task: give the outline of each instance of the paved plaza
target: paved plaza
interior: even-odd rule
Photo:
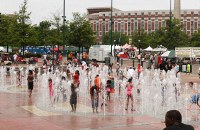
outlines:
[[[110,114],[104,115],[103,110],[99,107],[99,113],[94,113],[93,115],[90,105],[90,100],[86,101],[89,106],[83,106],[79,105],[76,113],[69,112],[70,110],[69,104],[64,104],[67,106],[61,106],[68,111],[58,112],[46,109],[41,108],[36,106],[36,98],[38,98],[37,88],[34,88],[34,93],[30,99],[26,91],[26,87],[22,87],[17,89],[9,88],[5,91],[0,91],[0,130],[122,130],[120,129],[129,130],[162,130],[165,126],[164,121],[164,117],[160,118],[153,117],[148,115],[143,115],[138,113],[134,111],[134,112],[129,111],[124,114],[120,113],[116,110],[116,114]],[[194,82],[199,84],[200,80],[196,74],[186,74],[182,73],[181,76],[182,79],[181,84],[185,85],[184,84],[188,82]],[[195,130],[200,130],[200,111],[195,108],[191,108],[196,110],[196,115],[192,120],[186,123],[191,124],[195,127]],[[112,108],[112,105],[106,107],[108,107],[106,112],[109,113]],[[192,111],[188,112],[189,116]]]

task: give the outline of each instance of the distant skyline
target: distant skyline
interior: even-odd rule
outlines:
[[[62,17],[63,13],[63,0],[28,0],[28,12],[31,12],[31,18],[32,24],[39,24],[40,21],[46,20],[50,20],[52,16],[52,12],[53,14],[57,13],[61,15]],[[124,11],[141,10],[169,10],[170,4],[170,0],[139,0],[141,1],[135,0],[113,0],[113,7]],[[66,19],[69,20],[72,18],[72,12],[87,13],[87,8],[96,7],[110,7],[111,1],[112,0],[65,0],[66,1]],[[0,12],[4,14],[11,14],[19,11],[20,7],[24,0],[0,0]],[[200,0],[181,0],[181,9],[200,9]],[[173,8],[174,0],[172,0],[172,10]]]

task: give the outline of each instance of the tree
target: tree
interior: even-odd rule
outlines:
[[[90,24],[87,20],[85,15],[81,16],[79,13],[73,13],[73,19],[69,24],[69,35],[68,39],[69,45],[79,46],[77,47],[81,48],[79,47],[84,47],[88,48],[93,44],[94,44],[95,39],[93,30],[92,29]]]
[[[14,29],[12,28],[16,27],[17,23],[17,19],[16,15],[6,15],[2,14],[1,16],[0,31],[0,45],[3,46],[7,46],[7,50],[8,52],[8,47],[11,46],[13,46],[16,42],[17,41],[19,40],[15,35]]]
[[[38,24],[40,25],[36,27],[37,33],[38,46],[39,45],[46,45],[50,44],[49,38],[50,34],[50,32],[51,22],[49,21],[43,21]]]
[[[166,42],[165,44],[168,49],[174,49],[175,47],[188,46],[188,38],[187,34],[182,31],[182,25],[179,20],[175,19],[173,19],[171,23],[171,24],[170,26],[170,22],[168,19],[167,24],[166,30],[167,30],[166,34],[167,32],[166,37]],[[171,27],[171,31],[170,33],[170,29]]]
[[[200,47],[200,30],[199,28],[198,32],[194,33],[190,39],[190,45],[193,47]]]
[[[30,21],[30,14],[32,13],[27,11],[28,5],[27,7],[28,0],[23,0],[25,1],[21,4],[20,9],[18,13],[16,13],[18,22],[17,26],[15,28],[16,34],[18,38],[19,36],[20,41],[19,39],[19,44],[23,46],[23,56],[24,54],[24,46],[29,44],[26,43],[28,43],[30,27],[31,26]]]
[[[113,32],[112,35],[113,38],[111,39],[115,40],[115,43],[113,44],[120,45],[124,45],[125,43],[129,43],[129,37],[123,33],[117,32]],[[110,45],[110,33],[106,33],[103,38],[102,40],[103,44]]]

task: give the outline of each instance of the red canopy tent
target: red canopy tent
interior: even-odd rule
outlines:
[[[127,52],[120,52],[118,55],[118,57],[123,58],[129,58],[129,56]]]

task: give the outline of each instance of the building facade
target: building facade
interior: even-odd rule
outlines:
[[[170,17],[170,10],[151,10],[131,11],[122,11],[117,9],[113,9],[112,16],[112,20],[113,22],[112,27],[112,31],[115,32],[120,32],[130,36],[135,32],[139,30],[142,30],[148,33],[151,32],[155,31],[163,27],[166,27],[166,22]],[[96,34],[96,38],[97,42],[101,42],[102,38],[104,34],[109,32],[111,27],[111,22],[110,18],[111,14],[110,8],[99,8],[89,8],[91,9],[87,9],[88,13],[88,19],[93,29]],[[186,33],[186,34],[191,35],[196,32],[200,29],[200,10],[181,10],[180,19],[181,23],[183,26],[182,30]],[[174,16],[174,12],[172,10],[172,16]]]

